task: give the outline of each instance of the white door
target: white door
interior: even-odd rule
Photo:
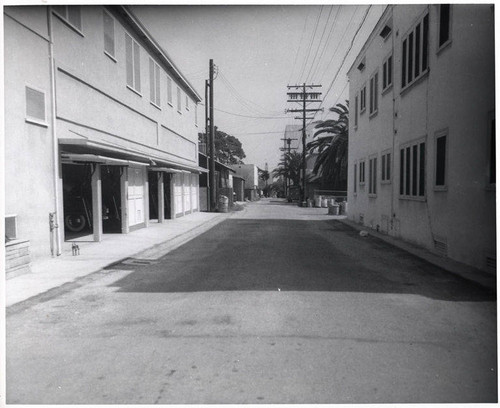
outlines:
[[[127,193],[128,209],[129,226],[133,226],[144,222],[145,212],[144,206],[145,202],[144,198],[145,184],[144,168],[129,167],[127,170],[128,172],[128,189]]]

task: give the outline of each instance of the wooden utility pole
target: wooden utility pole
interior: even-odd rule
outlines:
[[[303,115],[295,118],[296,119],[302,119],[302,184],[301,199],[301,204],[304,205],[306,198],[306,170],[307,166],[306,159],[306,119],[313,119],[313,117],[307,117],[307,112],[312,112],[323,111],[323,108],[307,108],[307,103],[312,102],[322,102],[319,98],[322,92],[306,92],[306,89],[314,89],[322,86],[320,85],[307,85],[304,83],[301,85],[297,85],[287,86],[288,90],[293,89],[297,90],[301,89],[301,91],[296,91],[288,92],[288,102],[295,102],[303,104],[301,109],[287,109],[287,112],[299,112]]]
[[[214,66],[213,59],[210,59],[209,64],[209,112],[210,122],[209,126],[210,154],[210,171],[209,169],[210,177],[210,211],[215,211],[217,207],[216,194],[215,159],[215,140],[214,117],[214,109],[213,105],[214,101]]]
[[[208,94],[209,96],[209,84],[208,80],[205,80],[205,141],[204,139],[205,147],[205,151],[203,152],[207,158],[207,169],[210,169],[210,164],[209,160],[210,154],[209,155],[210,147],[210,139],[209,135],[210,131],[209,105],[208,101],[209,99]],[[211,187],[210,174],[206,174],[207,178],[207,196],[206,198],[208,211],[211,211],[211,204],[210,195]]]

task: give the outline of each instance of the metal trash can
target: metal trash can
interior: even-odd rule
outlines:
[[[218,211],[220,212],[227,213],[229,209],[229,199],[227,196],[221,195],[219,198],[219,204]]]
[[[339,215],[339,208],[340,206],[336,203],[332,205],[329,205],[328,208],[328,215]]]
[[[342,201],[340,204],[340,214],[344,215],[347,214],[347,201]]]

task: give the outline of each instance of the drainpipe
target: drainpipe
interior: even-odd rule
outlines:
[[[51,107],[51,125],[53,145],[53,155],[54,171],[53,175],[54,179],[54,194],[55,222],[54,228],[56,239],[56,252],[57,256],[61,256],[62,243],[61,234],[60,221],[65,222],[61,218],[60,205],[59,182],[59,168],[60,164],[59,157],[58,141],[56,129],[56,95],[55,72],[55,66],[53,44],[53,36],[52,17],[51,6],[47,6],[47,16],[49,40],[49,52],[50,74],[51,87],[50,91]]]

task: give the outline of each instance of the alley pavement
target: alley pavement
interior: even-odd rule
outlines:
[[[112,264],[79,285],[35,303],[9,309],[7,319],[7,402],[14,404],[163,404],[254,403],[486,403],[497,402],[496,291],[449,272],[371,235],[364,237],[337,217],[326,216],[326,209],[301,208],[276,200],[262,200],[237,213],[161,257],[148,256]]]
[[[96,272],[114,263],[122,261],[128,258],[152,258],[159,257],[174,249],[226,219],[231,214],[225,213],[214,213],[198,212],[172,220],[166,220],[161,224],[153,221],[148,228],[144,228],[127,234],[104,234],[102,242],[77,242],[79,249],[79,255],[74,256],[72,252],[72,242],[64,242],[62,254],[57,257],[37,259],[31,264],[31,273],[13,277],[6,281],[6,307],[32,298]]]

